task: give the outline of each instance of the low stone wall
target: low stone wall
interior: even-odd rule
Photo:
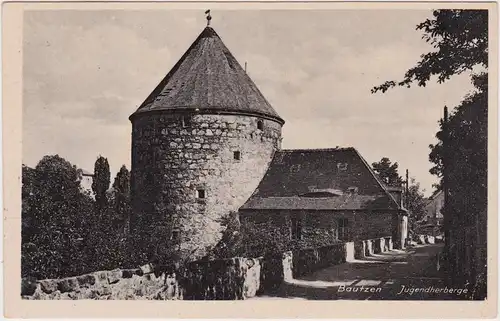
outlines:
[[[365,241],[364,241],[366,245],[365,246],[365,256],[370,256],[374,254],[373,240],[367,240]]]
[[[240,300],[255,296],[260,286],[260,280],[261,268],[260,259],[233,258],[225,260],[203,261],[193,262],[187,265],[178,281],[183,293],[183,300]]]
[[[361,259],[365,257],[366,251],[366,242],[362,241],[356,241],[355,243],[354,241],[355,259]]]
[[[363,240],[353,242],[354,254],[354,259],[362,259],[370,256],[374,254],[382,253],[387,252],[393,250],[393,244],[392,237],[382,237],[382,238]]]
[[[344,242],[339,244],[331,245],[318,248],[308,249],[301,249],[293,252],[293,277],[301,276],[325,267],[346,262],[347,254],[347,246]]]
[[[435,244],[435,238],[434,236],[426,235],[425,238],[425,242],[428,244]]]
[[[193,262],[179,269],[165,268],[148,264],[138,269],[124,270],[101,271],[76,277],[35,281],[26,279],[22,280],[21,293],[23,299],[74,299],[124,300],[239,300],[255,296],[260,286],[261,265],[259,259],[233,258],[232,259],[200,262]]]
[[[385,240],[385,244],[386,246],[384,251],[392,251],[394,249],[393,240],[392,242],[392,237],[386,237]]]
[[[61,279],[50,279],[35,281],[30,281],[24,280],[24,284],[29,283],[30,286],[23,286],[21,292],[23,299],[33,299],[37,300],[44,299],[97,299],[101,300],[114,299],[120,300],[153,299],[157,298],[159,292],[166,292],[165,295],[175,293],[172,297],[172,299],[179,295],[175,285],[165,281],[169,277],[165,275],[158,277],[154,274],[150,265],[138,269],[132,270],[123,270],[101,271],[80,276]],[[165,287],[169,289],[162,289]]]
[[[260,287],[258,291],[258,294],[269,292],[271,293],[277,291],[284,281],[288,281],[293,279],[293,273],[292,269],[293,265],[293,253],[289,251],[279,255],[271,256],[259,258],[261,266],[260,275]]]
[[[382,252],[382,248],[381,239],[379,238],[372,240],[373,248],[373,253],[376,254],[380,253]]]
[[[136,269],[117,269],[110,271],[101,271],[75,277],[60,279],[36,280],[22,279],[21,294],[23,299],[41,300],[62,299],[129,300],[241,300],[250,298],[260,293],[276,291],[285,282],[326,267],[351,261],[371,254],[375,251],[386,251],[392,247],[392,240],[388,238],[343,243],[311,249],[303,249],[286,252],[280,255],[250,259],[240,257],[222,260],[192,262],[178,268],[148,264]]]
[[[345,242],[346,256],[345,261],[347,262],[351,262],[355,260],[355,246],[354,242],[347,242],[346,244]]]

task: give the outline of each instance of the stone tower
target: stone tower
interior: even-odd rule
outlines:
[[[220,240],[222,229],[220,220],[232,211],[237,211],[255,190],[266,171],[275,151],[280,148],[283,121],[274,110],[213,29],[207,26],[166,76],[133,114],[129,118],[132,123],[132,207],[131,230],[156,236],[151,245],[173,249],[188,259],[198,259],[206,253],[206,248],[214,245]]]

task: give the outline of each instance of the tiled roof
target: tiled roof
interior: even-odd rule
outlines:
[[[429,200],[432,200],[436,198],[442,194],[443,192],[443,190],[441,189],[437,189],[439,190],[435,190],[431,196],[430,195]]]
[[[430,205],[440,199],[444,199],[443,191],[440,189],[435,191],[434,192],[431,196],[426,199],[427,203],[425,204]]]
[[[371,210],[392,209],[399,209],[398,204],[377,178],[368,164],[354,148],[338,148],[334,149],[284,150],[276,152],[266,174],[253,194],[241,209],[301,209],[324,210],[352,210],[367,209]],[[341,191],[336,193],[325,194],[328,190]]]
[[[388,197],[380,197],[380,195],[342,195],[344,196],[324,197],[284,197],[252,198],[244,205],[242,209],[265,209],[270,210],[274,209],[291,210],[309,209],[320,210],[348,210],[371,209],[375,210],[379,209],[392,208]]]
[[[131,117],[137,114],[150,111],[165,111],[184,110],[193,111],[197,109],[201,112],[248,114],[258,115],[271,118],[284,123],[241,66],[224,44],[213,28],[207,26],[197,38],[187,51]]]

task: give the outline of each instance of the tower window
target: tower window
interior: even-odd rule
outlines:
[[[235,151],[234,150],[233,155],[234,160],[240,160],[241,158],[241,152],[239,151]]]
[[[178,228],[174,228],[171,233],[171,240],[174,241],[179,241],[180,237],[180,230]]]
[[[206,198],[206,194],[204,189],[197,189],[197,198],[201,199],[205,199]]]
[[[263,130],[264,127],[263,122],[262,120],[258,120],[257,123],[257,129],[262,130]]]
[[[189,116],[182,116],[181,119],[181,124],[183,128],[190,127],[191,125],[191,117]]]

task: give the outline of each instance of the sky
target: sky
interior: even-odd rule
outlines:
[[[435,135],[444,106],[455,107],[472,88],[467,74],[460,75],[441,85],[432,80],[427,87],[397,88],[384,93],[371,94],[370,89],[388,80],[400,80],[407,69],[415,65],[421,55],[434,49],[421,38],[415,26],[432,15],[429,10],[212,10],[212,26],[242,66],[247,61],[247,72],[277,112],[286,122],[283,128],[283,149],[312,148],[355,147],[370,164],[385,157],[399,164],[401,175],[407,169],[429,196],[433,192],[432,185],[438,178],[428,173],[432,165],[428,160],[429,145],[436,142]],[[206,25],[204,10],[108,10],[92,11],[70,10],[25,11],[23,47],[23,163],[33,167],[45,155],[58,154],[79,167],[91,172],[98,155],[108,158],[113,177],[123,163],[130,169],[131,125],[127,117],[133,113],[182,55]]]

